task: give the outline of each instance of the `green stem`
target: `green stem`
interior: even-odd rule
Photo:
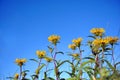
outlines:
[[[49,62],[47,62],[46,69],[46,71],[44,73],[44,79],[47,80],[47,70]]]
[[[81,67],[82,61],[81,62],[82,59],[82,52],[79,46],[80,58],[80,65]],[[79,73],[80,75],[79,76],[80,80],[82,80],[82,70],[80,68]]]
[[[40,66],[42,59],[40,58],[38,65],[38,68]]]
[[[55,59],[56,61],[56,51],[57,53],[56,45],[54,46],[55,52],[53,59],[55,60],[53,60],[54,62],[54,66],[56,78],[56,80],[59,80],[58,70],[57,67]]]
[[[42,59],[40,58],[38,65],[38,68],[40,66]],[[38,75],[36,75],[33,80],[35,80],[39,78]]]
[[[102,48],[102,58],[100,70],[100,74],[102,71],[103,65],[104,63],[104,59],[103,61],[104,57],[104,48]],[[103,76],[101,76],[100,80],[103,80]]]
[[[102,58],[101,67],[102,69],[103,65],[104,61],[103,62],[104,56],[104,49],[102,47]]]
[[[97,53],[95,57],[95,61],[94,74],[95,79],[97,76],[97,69],[99,66],[98,60],[99,61],[98,55]]]
[[[22,66],[20,66],[20,75],[19,79],[21,80],[22,72]]]
[[[114,51],[113,46],[112,44],[112,54],[113,66],[115,65],[114,55]]]

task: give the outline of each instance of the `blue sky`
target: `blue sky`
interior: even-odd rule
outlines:
[[[47,45],[49,45],[49,43],[47,39],[49,35],[54,34],[60,35],[61,37],[61,42],[58,46],[58,49],[64,52],[70,51],[68,48],[68,44],[70,44],[73,38],[81,37],[85,38],[83,42],[87,42],[87,36],[91,34],[90,33],[89,30],[94,27],[102,27],[106,29],[106,34],[109,35],[116,36],[120,36],[118,32],[120,28],[120,1],[118,0],[0,0],[0,64],[1,62],[0,69],[0,77],[4,78],[10,75],[13,75],[16,70],[18,71],[18,67],[14,64],[14,60],[17,58],[24,58],[24,57],[28,59],[33,58],[37,58],[35,54],[35,51],[39,49],[42,50],[47,50]],[[33,70],[30,72],[34,72],[34,68],[38,66],[36,64],[36,66],[31,62],[28,61],[26,66],[24,67]],[[58,58],[62,59],[62,58],[66,59],[69,57],[65,56],[63,57],[62,55]],[[88,55],[88,51],[87,49],[85,54],[82,55]],[[67,77],[67,75],[63,75],[63,77]],[[85,47],[82,48],[86,49]]]

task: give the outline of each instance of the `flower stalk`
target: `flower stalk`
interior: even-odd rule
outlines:
[[[22,66],[20,66],[20,80],[21,80],[22,74]]]
[[[115,66],[115,62],[114,55],[114,46],[112,44],[112,54],[113,66]]]

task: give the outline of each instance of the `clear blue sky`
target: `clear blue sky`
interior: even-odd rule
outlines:
[[[88,38],[86,37],[90,34],[89,30],[94,27],[102,27],[106,29],[106,34],[114,36],[118,35],[118,32],[120,28],[120,1],[118,0],[0,0],[0,77],[6,77],[10,75],[13,75],[16,70],[18,71],[18,67],[14,64],[14,60],[17,58],[24,58],[24,57],[28,59],[33,58],[37,58],[34,52],[38,49],[47,50],[47,45],[49,45],[49,43],[47,39],[48,36],[52,34],[57,34],[61,36],[61,42],[58,46],[58,49],[63,51],[66,52],[71,50],[67,48],[69,43],[70,45],[72,38],[82,37],[84,38],[84,42],[86,42]],[[32,70],[30,71],[34,73],[34,68],[38,67],[31,62],[28,61],[26,66],[24,67]],[[58,58],[62,58],[66,59],[69,57],[64,56],[64,58],[62,55]],[[87,50],[86,49],[86,53],[83,55],[87,55],[89,54]],[[67,77],[67,75],[63,75],[63,77]]]

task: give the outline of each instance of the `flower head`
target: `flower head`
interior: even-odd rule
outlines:
[[[102,36],[105,31],[103,28],[94,28],[90,30],[91,33],[97,36]]]
[[[68,48],[72,48],[70,49],[74,50],[76,49],[76,45],[74,44],[70,44],[69,43]]]
[[[56,35],[52,35],[48,37],[48,41],[55,45],[59,42],[60,38],[61,37]]]
[[[95,46],[100,46],[100,39],[95,39],[94,41],[93,39],[92,45]]]
[[[93,46],[98,47],[104,47],[109,43],[107,39],[105,38],[101,39],[97,38],[98,39],[95,39],[92,43]]]
[[[22,59],[16,59],[15,61],[17,65],[22,66],[26,61],[26,59],[24,58]]]
[[[119,39],[117,38],[119,37],[108,37],[106,38],[111,45],[115,44]]]
[[[76,38],[78,39],[73,39],[72,42],[78,47],[80,47],[82,40],[82,38]]]
[[[49,57],[45,57],[44,59],[48,62],[51,62],[53,59]]]
[[[40,58],[44,58],[46,54],[46,52],[44,51],[37,50],[36,53],[39,59]]]
[[[14,76],[15,79],[18,79],[19,78],[19,74],[17,72]]]

